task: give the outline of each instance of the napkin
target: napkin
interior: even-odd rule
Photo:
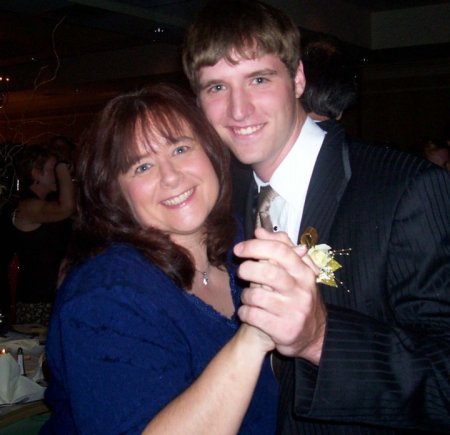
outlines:
[[[0,357],[0,405],[7,405],[22,402],[29,402],[42,399],[44,394],[45,388],[24,376],[20,375],[20,368],[18,364],[11,354],[8,353]]]
[[[44,353],[44,346],[39,344],[39,341],[37,337],[33,338],[23,338],[13,335],[0,340],[0,348],[5,348],[8,352],[14,356],[17,355],[18,349],[22,348],[24,356],[25,370],[28,377],[35,381],[39,381],[43,380],[42,369],[41,371],[42,361],[42,357]]]
[[[0,347],[5,348],[14,355],[16,355],[19,347],[23,350],[24,354],[38,356],[44,352],[44,346],[39,344],[38,338],[9,337],[4,339],[0,339]]]

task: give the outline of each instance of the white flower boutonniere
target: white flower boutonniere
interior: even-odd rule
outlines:
[[[320,270],[319,274],[316,280],[319,283],[334,287],[343,286],[342,282],[337,282],[334,272],[343,266],[335,259],[335,255],[349,255],[350,249],[345,249],[336,251],[331,249],[330,245],[324,244],[315,245],[318,239],[317,231],[312,227],[308,227],[300,238],[300,243],[305,244],[308,248],[308,254],[314,263]]]
[[[320,283],[334,287],[338,287],[334,273],[334,272],[342,267],[342,266],[339,262],[335,260],[334,255],[334,251],[331,250],[331,247],[325,244],[320,244],[311,247],[308,251],[308,254],[313,261],[320,269],[320,271],[316,281]]]

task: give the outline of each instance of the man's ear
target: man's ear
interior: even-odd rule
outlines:
[[[295,74],[294,81],[295,94],[297,99],[303,94],[305,86],[305,79],[302,62],[300,61]]]

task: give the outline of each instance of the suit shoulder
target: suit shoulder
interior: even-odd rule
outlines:
[[[366,142],[353,140],[348,140],[349,155],[353,173],[363,171],[371,173],[375,177],[386,177],[405,180],[409,178],[434,169],[435,165],[413,154],[383,145],[378,145]]]

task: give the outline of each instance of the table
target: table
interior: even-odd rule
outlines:
[[[34,402],[0,407],[0,434],[3,433],[1,430],[2,429],[23,420],[28,419],[35,416],[43,416],[42,423],[47,418],[50,412],[48,407],[43,400],[39,400]]]
[[[46,386],[42,371],[42,360],[45,348],[46,328],[39,325],[13,325],[7,332],[0,335],[0,349],[4,349],[15,357],[20,346],[23,349],[25,370],[27,377],[37,382],[42,386]],[[0,406],[0,435],[27,433],[28,434],[37,433],[38,429],[48,417],[49,413],[49,409],[43,400],[36,400],[31,402],[6,405]]]

